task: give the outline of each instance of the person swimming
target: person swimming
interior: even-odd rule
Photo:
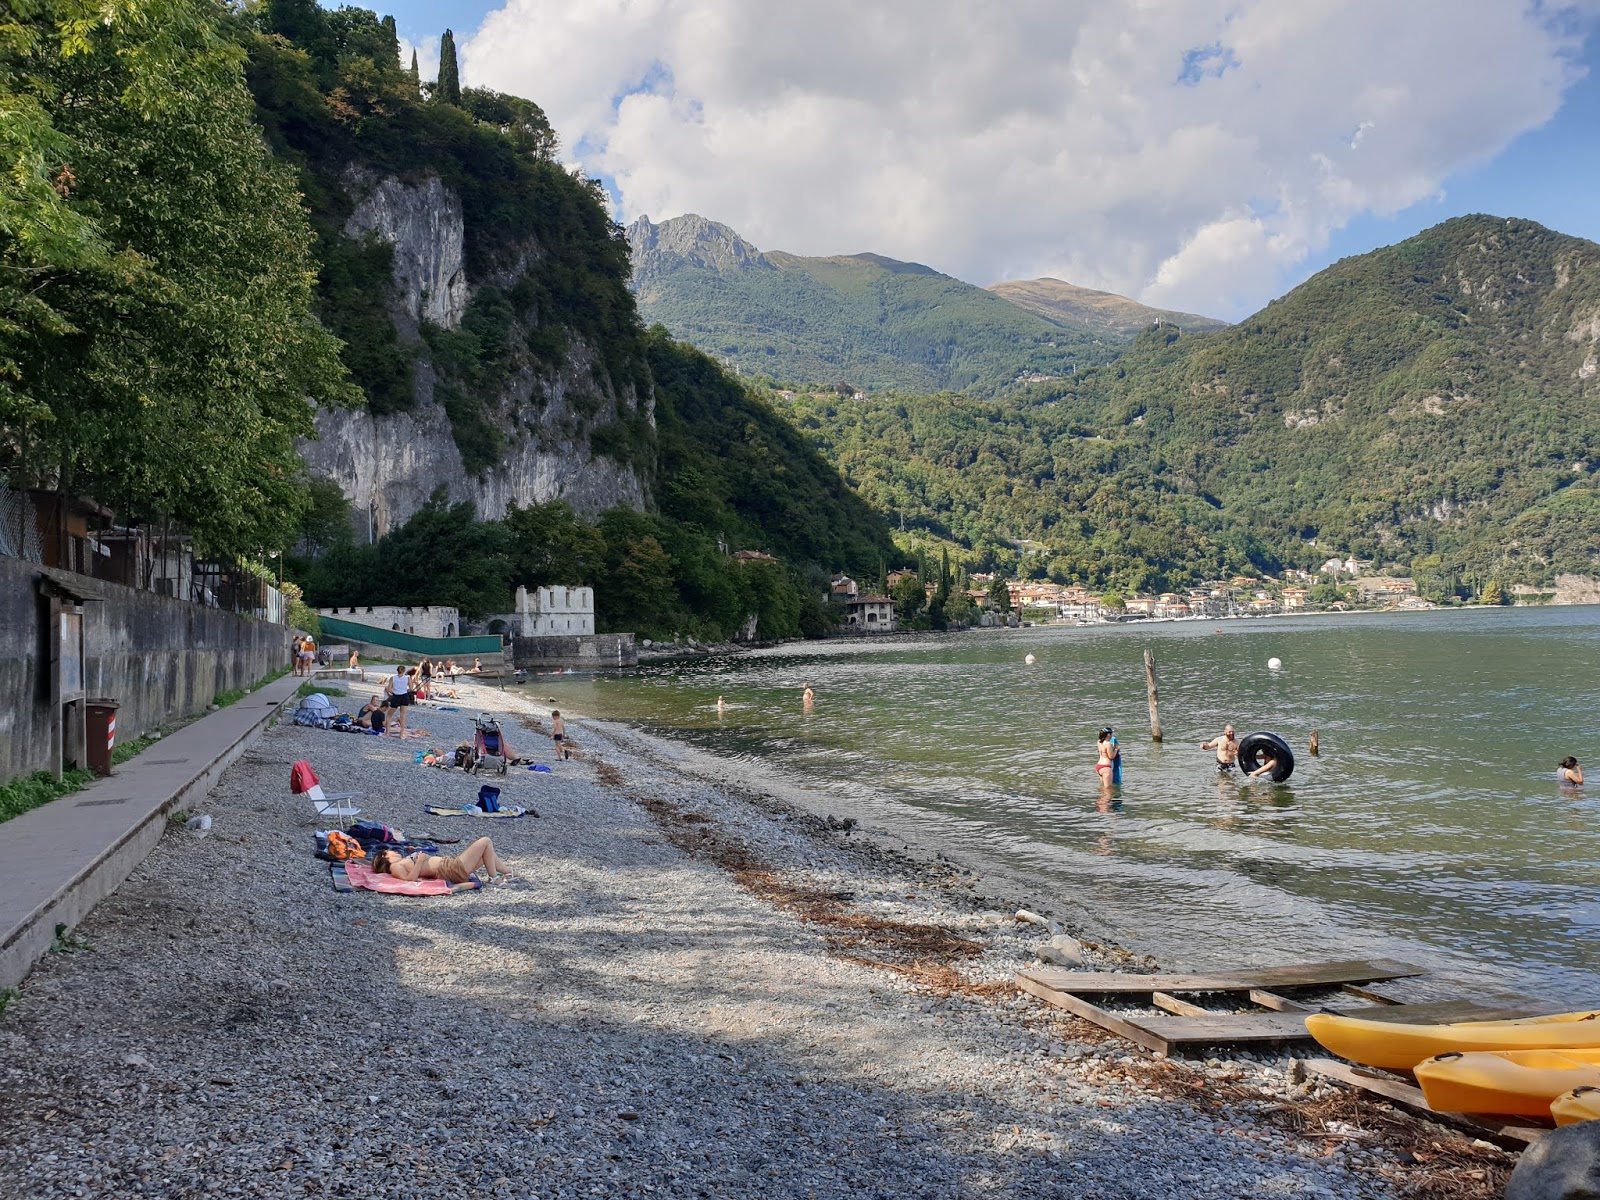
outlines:
[[[1559,783],[1567,787],[1581,786],[1584,782],[1583,772],[1574,756],[1568,756],[1560,762],[1557,772],[1557,778]]]

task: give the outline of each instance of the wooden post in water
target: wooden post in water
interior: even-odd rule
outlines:
[[[1152,741],[1160,743],[1163,739],[1158,710],[1158,692],[1154,653],[1147,647],[1144,652],[1144,661],[1147,684],[1147,694]]]

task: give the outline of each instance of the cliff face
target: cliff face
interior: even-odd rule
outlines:
[[[351,503],[361,541],[401,525],[443,484],[452,502],[471,500],[482,518],[499,518],[509,505],[563,500],[587,516],[621,504],[641,511],[648,505],[648,485],[633,467],[590,453],[590,432],[620,412],[643,405],[653,426],[653,398],[626,387],[619,396],[606,393],[597,381],[592,347],[570,334],[564,364],[554,371],[519,370],[498,395],[485,397],[508,445],[499,463],[476,475],[465,469],[445,406],[435,397],[437,378],[422,330],[427,323],[449,331],[460,327],[475,291],[464,264],[465,229],[461,201],[434,175],[413,184],[351,167],[340,180],[356,207],[343,228],[347,237],[375,236],[393,248],[393,288],[387,305],[402,343],[414,351],[414,406],[408,411],[378,415],[367,409],[322,411],[316,419],[318,438],[299,445],[311,473],[335,481]],[[537,247],[521,247],[513,265],[480,282],[506,288],[540,267]]]

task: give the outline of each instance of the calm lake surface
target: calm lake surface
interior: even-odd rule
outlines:
[[[959,860],[997,867],[1086,921],[1089,930],[1158,957],[1166,969],[1385,955],[1422,963],[1435,975],[1412,994],[1531,995],[1583,1008],[1600,1002],[1600,608],[1558,608],[1263,619],[975,632],[872,643],[819,643],[598,677],[536,678],[529,689],[581,714],[609,717],[781,774],[825,796],[837,811],[944,848]],[[1279,731],[1296,751],[1297,769],[1285,785],[1217,778],[1212,755],[1197,748],[1231,719],[1239,731]],[[1103,723],[1118,728],[1126,777],[1114,800],[1102,800],[1093,768],[1095,733]],[[1157,655],[1165,744],[1149,741],[1142,658],[1147,645]],[[1558,789],[1554,769],[1570,753],[1593,774],[1586,794]],[[799,689],[807,679],[818,692],[814,714],[802,716]],[[1321,757],[1305,753],[1311,728],[1320,730]],[[720,720],[714,706],[720,693],[731,707]]]

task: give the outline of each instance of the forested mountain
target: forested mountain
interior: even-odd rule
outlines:
[[[1038,543],[1023,567],[1065,578],[1142,588],[1256,567],[1314,566],[1336,550],[1408,565],[1436,592],[1464,579],[1548,580],[1557,571],[1600,571],[1600,247],[1523,221],[1475,215],[1446,222],[1394,247],[1339,262],[1236,327],[1196,334],[1165,326],[1141,335],[1119,360],[1073,379],[980,403],[956,397],[842,399],[802,392],[788,411],[860,488],[907,528],[978,548],[988,559],[1017,561],[1016,541]]]
[[[691,214],[656,224],[643,216],[628,228],[637,300],[642,316],[749,375],[802,384],[847,384],[865,390],[998,392],[1029,376],[1062,377],[1110,358],[1127,338],[1077,321],[1040,316],[979,288],[919,265],[868,254],[813,258],[758,250],[727,227]]]
[[[894,552],[885,524],[774,411],[701,353],[641,324],[629,287],[627,242],[607,214],[599,186],[555,164],[556,134],[532,101],[458,85],[448,53],[437,83],[424,83],[400,64],[393,21],[359,9],[322,10],[311,0],[267,0],[241,24],[260,121],[274,150],[297,167],[317,236],[318,316],[345,340],[344,358],[367,403],[355,414],[324,414],[305,453],[334,509],[353,495],[392,536],[372,546],[354,546],[320,513],[295,565],[314,603],[448,602],[471,614],[507,608],[515,585],[574,581],[597,585],[601,620],[613,628],[726,636],[757,611],[765,636],[799,633],[804,599],[820,595],[828,570],[875,565]],[[778,571],[738,564],[728,550],[767,550],[784,561]]]
[[[1153,308],[1116,294],[1082,287],[1056,279],[1047,277],[1032,280],[1003,282],[991,285],[986,290],[1012,303],[1058,323],[1082,326],[1121,341],[1130,340],[1154,324],[1166,323],[1187,331],[1222,328],[1226,322],[1193,314]]]
[[[516,584],[594,583],[610,627],[726,637],[755,612],[767,637],[813,628],[828,571],[875,569],[895,552],[885,524],[786,422],[703,354],[641,324],[630,290],[627,242],[595,183],[555,163],[556,135],[534,102],[461,85],[448,36],[436,82],[401,64],[394,21],[359,8],[324,9],[313,0],[140,0],[113,6],[57,0],[0,16],[0,96],[7,170],[0,192],[0,486],[46,488],[102,501],[125,523],[173,522],[207,554],[232,556],[266,574],[266,555],[299,549],[280,560],[314,603],[456,603],[469,613],[508,608]],[[782,561],[733,559],[739,548],[769,551]]]

